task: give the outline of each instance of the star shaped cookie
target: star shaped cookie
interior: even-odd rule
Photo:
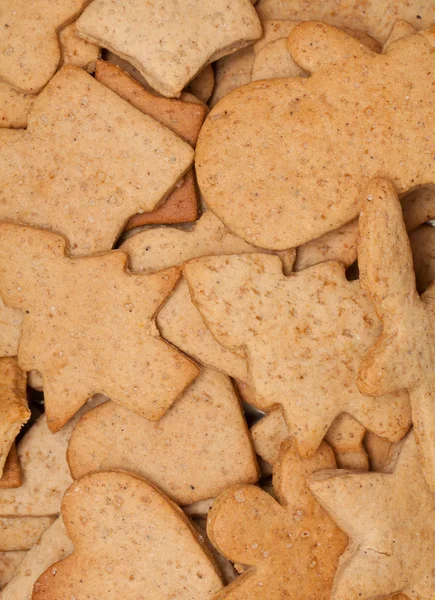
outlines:
[[[72,254],[86,254],[110,250],[130,217],[137,213],[151,210],[165,198],[190,166],[193,158],[193,149],[170,130],[150,117],[143,114],[81,69],[67,65],[59,71],[36,99],[31,109],[26,130],[0,130],[0,220],[13,220],[29,225],[53,230],[68,237]]]
[[[316,497],[339,525],[351,538],[351,542],[338,567],[332,594],[332,600],[348,600],[384,597],[390,594],[402,592],[412,600],[433,600],[435,596],[435,571],[433,567],[435,556],[435,498],[427,486],[420,466],[414,433],[410,432],[391,458],[388,473],[355,473],[337,470],[319,472],[310,477],[310,488]]]
[[[173,347],[162,340],[154,323],[154,315],[169,294],[179,278],[179,269],[172,268],[150,275],[130,274],[126,269],[127,255],[117,251],[90,257],[73,259],[66,255],[66,240],[57,234],[4,222],[0,227],[0,292],[6,304],[23,312],[24,318],[18,352],[19,365],[26,371],[36,369],[42,373],[47,417],[50,429],[55,431],[62,427],[90,397],[100,391],[115,401],[149,419],[158,420],[198,373],[198,368]]]
[[[349,413],[368,429],[391,440],[401,439],[410,425],[408,394],[403,391],[377,398],[363,395],[356,386],[358,370],[362,359],[381,331],[381,325],[369,300],[357,281],[348,282],[341,264],[334,262],[325,262],[286,277],[278,257],[260,254],[205,257],[187,262],[183,270],[193,300],[212,333],[222,345],[232,350],[246,350],[251,385],[259,399],[258,408],[266,411],[280,405],[290,433],[304,457],[314,452],[337,415],[343,412]]]

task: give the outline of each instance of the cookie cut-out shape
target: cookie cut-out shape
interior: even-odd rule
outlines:
[[[22,472],[22,485],[15,489],[0,489],[0,516],[37,516],[55,516],[59,515],[62,496],[72,480],[66,457],[68,443],[73,427],[82,414],[104,400],[108,400],[103,396],[95,396],[60,431],[54,434],[50,432],[45,415],[41,416],[38,420],[25,434],[16,447]]]
[[[181,12],[176,0],[145,3],[141,0],[93,0],[78,20],[77,29],[82,37],[99,44],[131,62],[141,73],[151,86],[165,97],[178,97],[183,89],[207,64],[246,45],[261,36],[261,26],[255,10],[248,0],[234,0],[229,4],[219,0],[192,1],[184,4]],[[179,15],[178,19],[173,18],[175,14]]]
[[[306,483],[307,477],[317,470],[335,467],[333,451],[323,442],[316,454],[308,459],[301,459],[296,449],[290,444],[285,445],[279,460],[274,469],[274,490],[278,501],[258,487],[250,486],[235,486],[227,490],[217,498],[208,516],[207,531],[210,539],[220,553],[234,562],[250,566],[243,575],[219,593],[216,598],[264,600],[265,594],[272,600],[295,597],[305,600],[313,598],[329,600],[334,575],[339,557],[346,547],[347,539],[313,497]]]
[[[90,397],[97,393],[104,393],[112,399],[147,418],[158,420],[198,373],[198,368],[174,348],[162,340],[154,324],[155,313],[171,291],[179,277],[179,270],[174,268],[150,275],[131,274],[126,269],[127,255],[116,251],[91,257],[71,258],[66,254],[66,240],[60,235],[5,222],[0,227],[0,291],[8,305],[23,310],[24,319],[18,354],[18,362],[25,371],[35,369],[41,372],[43,379],[45,406],[49,427],[53,431],[60,429]]]
[[[423,293],[435,279],[435,230],[434,226],[424,225],[409,233],[409,238],[411,246],[413,258],[413,262],[416,280],[416,285],[418,293]]]
[[[259,51],[256,56],[252,66],[251,75],[251,81],[256,81],[264,79],[300,77],[306,76],[306,74],[295,62],[290,55],[286,38],[282,38],[273,41]]]
[[[8,308],[0,297],[0,358],[7,357],[13,357],[17,356],[19,339],[21,332],[23,316],[20,310]]]
[[[206,203],[232,231],[255,245],[271,249],[295,247],[348,223],[358,215],[362,193],[371,178],[381,174],[391,179],[400,194],[435,181],[435,173],[431,159],[433,148],[429,133],[435,126],[432,98],[426,92],[435,76],[432,34],[416,34],[399,39],[383,54],[377,54],[341,30],[319,23],[301,23],[292,30],[288,39],[290,53],[300,67],[312,74],[309,78],[296,78],[254,82],[230,93],[209,114],[199,136],[196,154],[196,171],[200,188]],[[413,139],[412,145],[403,145],[403,138]],[[390,152],[384,153],[387,138]]]
[[[3,82],[0,82],[0,128],[25,128],[27,125],[28,114],[36,95],[23,93],[16,90],[9,85]]]
[[[319,263],[331,260],[340,262],[347,268],[357,259],[358,219],[355,220],[319,238],[306,243],[296,249],[296,257],[293,270],[298,271]]]
[[[214,88],[215,82],[214,71],[212,65],[209,64],[193,79],[187,87],[187,91],[191,93],[196,97],[203,103],[207,103],[211,96]]]
[[[394,446],[401,442],[392,443],[371,432],[367,431],[364,438],[364,444],[369,458],[370,468],[371,471],[380,472],[385,472],[385,466],[387,465],[390,452],[394,451]]]
[[[142,478],[121,472],[102,472],[89,475],[76,482],[67,490],[62,503],[62,514],[67,532],[74,546],[73,553],[40,576],[34,587],[32,600],[70,600],[72,596],[103,600],[108,600],[120,595],[126,600],[135,600],[144,595],[150,600],[169,600],[175,597],[181,600],[208,600],[223,586],[214,562],[200,541],[197,533],[182,511],[156,488]]]
[[[58,517],[52,525],[44,532],[36,545],[30,550],[25,555],[10,578],[6,586],[2,592],[2,600],[31,600],[34,584],[40,575],[51,565],[71,554],[74,548],[63,523],[62,517]]]
[[[332,448],[339,468],[369,470],[368,457],[363,444],[366,429],[348,414],[342,413],[336,417],[325,436],[325,440]],[[281,445],[289,436],[289,431],[280,410],[275,408],[252,426],[251,431],[255,449],[259,456],[270,465],[274,465],[279,456]]]
[[[336,522],[351,537],[351,543],[340,561],[332,592],[332,600],[353,600],[357,597],[366,599],[402,592],[412,599],[432,600],[435,587],[435,574],[432,567],[435,556],[433,540],[435,535],[435,499],[425,481],[419,461],[415,436],[410,432],[391,458],[387,473],[357,473],[329,470],[310,476],[310,489]]]
[[[435,342],[435,289],[431,285],[421,297],[417,294],[411,247],[404,222],[400,203],[391,181],[376,179],[369,184],[359,222],[360,229],[358,255],[361,283],[370,295],[383,326],[383,330],[375,345],[370,349],[361,365],[358,386],[365,393],[374,395],[388,393],[403,387],[409,389],[414,428],[423,469],[430,488],[435,491]]]
[[[229,378],[224,375],[208,369],[202,369],[201,374],[169,411],[156,423],[143,419],[112,402],[104,404],[89,412],[79,420],[72,434],[68,449],[68,461],[73,478],[77,479],[88,473],[105,470],[128,470],[144,477],[153,483],[178,504],[183,505],[214,497],[228,487],[237,483],[255,483],[258,479],[258,470],[250,438],[240,405]]]
[[[17,435],[22,427],[29,419],[31,414],[28,406],[26,392],[26,374],[20,369],[16,358],[7,358],[0,358],[0,477],[2,477],[6,460]]]
[[[142,112],[155,119],[167,127],[189,144],[194,147],[207,110],[205,105],[173,99],[161,98],[143,88],[140,84],[117,66],[104,61],[98,61],[95,76],[97,80],[126,100]],[[125,228],[127,230],[148,224],[188,222],[196,220],[198,213],[198,207],[193,169],[191,170],[177,183],[175,188],[165,202],[152,211],[136,215],[130,219]]]
[[[412,231],[428,221],[435,218],[435,189],[429,188],[419,188],[405,196],[401,201],[403,212],[404,220],[408,231]]]
[[[258,252],[258,249],[231,233],[215,215],[208,210],[197,222],[192,230],[186,231],[174,228],[158,228],[145,230],[130,238],[121,246],[121,250],[129,254],[129,265],[133,272],[151,272],[172,266],[177,266],[194,257],[225,254]],[[181,280],[170,297],[157,316],[157,325],[163,337],[188,354],[202,363],[243,381],[247,381],[247,366],[244,352],[233,352],[221,346],[210,333],[193,303],[185,282]],[[294,259],[295,251],[291,249],[279,254],[286,268],[290,270]]]
[[[362,6],[360,0],[348,0],[339,4],[334,0],[324,0],[320,2],[313,0],[260,0],[256,7],[261,19],[270,19],[274,20],[287,19],[298,21],[320,21],[341,28],[349,28],[366,32],[381,42],[385,42],[395,21],[399,19],[407,21],[418,29],[430,27],[435,22],[435,7],[430,3],[419,0],[412,0],[405,2],[398,0],[366,0]]]
[[[216,105],[218,101],[234,89],[251,82],[251,69],[255,58],[255,54],[252,47],[249,46],[232,54],[219,59],[215,64],[215,86],[209,104],[212,108]]]
[[[245,349],[249,365],[250,382],[258,398],[256,406],[265,412],[279,405],[291,434],[303,456],[314,453],[337,414],[348,412],[365,427],[391,440],[401,439],[410,425],[408,394],[404,391],[374,399],[359,393],[356,382],[361,361],[382,330],[381,325],[369,300],[357,281],[347,282],[343,268],[339,263],[325,262],[287,277],[283,276],[281,263],[277,257],[263,254],[251,254],[238,256],[206,257],[190,261],[183,267],[193,300],[212,333],[221,344],[232,350]]]
[[[13,488],[18,488],[21,484],[21,471],[15,444],[13,444],[10,450],[5,463],[3,470],[3,474],[0,480],[0,490],[4,489]]]
[[[79,68],[68,65],[60,70],[36,99],[32,107],[27,130],[0,131],[1,219],[19,221],[29,225],[55,230],[68,238],[72,254],[86,254],[111,249],[129,217],[142,210],[152,210],[166,195],[190,166],[193,156],[192,148],[166,128],[140,112]]]
[[[57,32],[74,19],[82,11],[86,4],[86,0],[62,0],[54,4],[49,0],[35,0],[30,3],[25,0],[3,0],[0,21],[0,27],[2,34],[0,41],[0,80],[20,91],[28,93],[35,93],[41,90],[56,72],[61,59],[60,50]]]
[[[43,532],[52,524],[55,519],[54,517],[0,517],[0,551],[4,552],[9,551],[27,550],[31,549],[38,540]]]

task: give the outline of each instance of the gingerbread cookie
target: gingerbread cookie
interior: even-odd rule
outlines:
[[[369,180],[380,172],[391,179],[400,194],[434,181],[435,175],[431,159],[431,141],[428,133],[435,125],[431,98],[426,92],[435,74],[434,66],[433,41],[430,33],[407,36],[392,43],[384,54],[377,54],[341,30],[319,23],[301,23],[292,30],[288,40],[290,53],[300,67],[312,74],[309,78],[296,78],[255,82],[233,91],[212,110],[201,131],[197,144],[196,167],[198,182],[206,203],[232,231],[257,246],[273,249],[293,247],[314,239],[351,221],[359,214],[361,195]],[[403,140],[407,135],[414,140],[412,144],[404,145]],[[390,152],[384,153],[387,138]]]
[[[154,315],[178,280],[179,270],[175,268],[150,275],[133,275],[126,270],[127,255],[119,251],[83,258],[70,258],[66,253],[66,240],[57,234],[4,222],[0,227],[0,291],[9,306],[23,310],[24,320],[18,355],[19,364],[27,371],[34,369],[42,372],[46,414],[51,431],[58,431],[92,395],[98,392],[104,393],[114,400],[150,419],[158,420],[198,373],[198,368],[174,348],[161,339],[154,324]],[[11,267],[11,247],[13,260]]]
[[[196,532],[182,511],[156,488],[141,478],[126,473],[109,471],[89,475],[76,482],[67,490],[62,503],[62,515],[69,536],[74,546],[74,551],[70,556],[45,571],[36,582],[33,591],[33,600],[70,600],[72,596],[103,600],[108,600],[115,596],[121,596],[126,600],[135,600],[145,593],[148,600],[168,600],[175,597],[181,600],[208,600],[223,586],[214,562],[201,543]]]

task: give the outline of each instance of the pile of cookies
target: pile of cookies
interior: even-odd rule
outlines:
[[[278,600],[435,599],[435,247],[435,32],[434,0],[257,0],[187,0],[0,0],[0,477],[0,596],[2,600]]]

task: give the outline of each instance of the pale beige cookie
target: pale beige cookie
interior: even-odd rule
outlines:
[[[28,517],[0,517],[0,552],[27,550],[31,549],[38,540],[43,532],[53,523],[56,517]]]
[[[26,392],[26,375],[19,367],[16,358],[8,357],[0,359],[0,477],[2,477],[5,464],[9,453],[17,435],[22,427],[29,419],[31,414],[28,406]]]
[[[38,577],[51,565],[61,560],[70,554],[74,549],[72,543],[67,534],[61,517],[59,517],[42,535],[37,544],[23,556],[20,562],[5,588],[2,590],[2,600],[30,600],[32,596],[33,586]]]
[[[223,586],[214,562],[187,518],[182,511],[156,488],[142,478],[125,473],[112,471],[89,475],[74,483],[65,494],[62,505],[62,516],[69,536],[74,546],[74,551],[69,557],[48,568],[35,583],[32,600],[70,600],[72,596],[92,600],[108,600],[118,596],[128,600],[136,600],[145,593],[147,600],[169,600],[175,597],[180,600],[208,600]]]
[[[83,413],[106,399],[101,396],[96,396],[88,402],[74,418],[59,432],[52,434],[48,428],[45,414],[29,429],[19,443],[17,449],[22,472],[22,485],[15,489],[0,489],[0,516],[50,516],[57,515],[60,511],[60,504],[65,489],[71,484],[72,480],[66,458],[67,445],[72,429],[79,418]]]
[[[427,225],[423,225],[409,233],[409,238],[413,256],[413,262],[416,280],[417,289],[419,293],[423,293],[435,278],[435,227]]]
[[[0,27],[2,34],[0,41],[0,80],[19,91],[30,93],[38,92],[47,83],[57,70],[61,59],[58,37],[58,31],[80,14],[86,4],[86,0],[61,0],[54,3],[50,0],[3,0],[0,21]]]
[[[215,63],[215,86],[209,104],[212,107],[216,105],[219,100],[235,89],[250,82],[252,65],[255,58],[255,54],[251,46],[248,47],[220,59]]]
[[[365,428],[348,414],[343,413],[337,416],[325,435],[325,439],[332,448],[339,468],[367,470],[369,466],[368,459],[363,443]],[[251,433],[255,449],[259,456],[270,465],[274,465],[278,458],[281,445],[290,435],[280,409],[274,409],[252,426]]]
[[[201,102],[206,103],[210,98],[213,92],[213,89],[215,84],[215,80],[213,68],[211,65],[207,65],[189,84],[186,90],[191,93],[201,101]]]
[[[23,320],[23,316],[20,310],[8,308],[0,297],[0,357],[12,357],[17,355],[18,349],[18,344]]]
[[[110,249],[122,230],[128,218],[139,211],[152,210],[171,190],[190,166],[193,156],[193,149],[164,126],[140,112],[79,68],[68,66],[62,68],[39,95],[32,106],[27,131],[14,131],[0,130],[0,194],[1,200],[0,219],[20,221],[30,225],[52,229],[68,237],[72,254],[87,254]]]
[[[1,476],[0,481],[0,490],[4,489],[13,488],[18,488],[21,484],[21,470],[18,457],[15,442],[11,448],[8,455],[4,466],[2,478]]]
[[[359,223],[359,239],[358,258],[361,283],[370,295],[383,326],[383,330],[376,342],[369,350],[361,366],[358,386],[362,392],[374,395],[388,393],[405,387],[409,390],[415,434],[424,473],[430,488],[435,491],[435,406],[434,402],[435,386],[435,289],[432,284],[420,298],[417,292],[411,248],[403,218],[401,206],[393,186],[388,180],[374,179],[367,190]]]
[[[319,23],[301,23],[292,30],[288,38],[290,54],[301,68],[313,74],[308,78],[294,78],[254,82],[228,94],[209,114],[199,136],[196,153],[196,171],[201,192],[207,205],[234,232],[255,245],[271,249],[280,249],[301,245],[349,222],[358,215],[362,193],[371,178],[382,172],[391,179],[400,194],[434,181],[435,173],[431,157],[433,142],[429,133],[435,126],[435,115],[432,98],[426,91],[435,77],[435,58],[431,33],[411,35],[394,42],[384,54],[377,54],[341,30]],[[403,138],[413,139],[413,144],[403,144]]]
[[[189,261],[184,267],[184,273],[194,302],[217,341],[231,350],[244,349],[248,358],[250,382],[256,395],[256,406],[265,411],[280,406],[290,432],[303,456],[314,452],[337,415],[346,411],[367,428],[393,441],[400,439],[409,428],[410,416],[408,396],[405,391],[375,399],[362,395],[355,384],[361,361],[382,330],[370,301],[357,281],[347,282],[343,266],[335,262],[325,262],[287,277],[283,276],[281,263],[277,257],[262,253],[236,256],[206,257]]]
[[[418,29],[430,27],[435,22],[435,7],[432,3],[421,0],[410,0],[406,2],[399,0],[365,0],[363,5],[360,0],[347,0],[338,4],[335,0],[324,0],[320,2],[316,0],[259,0],[256,7],[261,19],[288,19],[298,21],[321,21],[342,28],[351,28],[362,32],[366,32],[382,43],[386,40],[391,28],[399,18],[408,21]]]
[[[27,553],[26,551],[14,551],[12,552],[0,552],[0,590],[2,590],[10,580]],[[20,597],[16,600],[22,600],[22,597]],[[4,599],[4,595],[2,595],[2,599]]]
[[[26,372],[35,369],[42,373],[46,414],[51,431],[58,431],[92,395],[98,392],[104,393],[115,401],[151,420],[159,419],[199,372],[197,366],[160,338],[153,318],[179,278],[179,269],[175,268],[148,275],[132,274],[126,268],[127,255],[118,251],[82,258],[72,258],[66,254],[66,239],[53,233],[4,222],[0,227],[0,292],[8,305],[23,310],[24,320],[18,355],[18,363]]]
[[[96,61],[100,58],[101,50],[99,46],[90,43],[78,36],[76,32],[76,24],[72,23],[60,31],[59,36],[59,42],[61,50],[61,60],[63,65],[70,64],[84,69],[90,73],[94,72],[96,65]]]
[[[380,472],[384,472],[389,454],[397,443],[393,443],[371,432],[367,431],[364,438],[364,444],[369,458],[370,468],[371,471]]]
[[[238,483],[255,483],[258,479],[258,470],[251,441],[238,399],[228,377],[215,371],[203,368],[201,373],[174,406],[157,422],[151,422],[112,402],[104,404],[89,412],[78,421],[69,442],[67,458],[73,478],[77,479],[88,473],[107,470],[126,470],[142,476],[154,484],[179,505],[185,505],[214,497],[228,487]]]
[[[210,510],[216,498],[211,498],[209,499],[203,500],[184,506],[183,510],[189,518],[205,518]]]
[[[391,458],[386,473],[357,473],[329,470],[313,474],[309,480],[312,492],[338,524],[351,538],[350,545],[340,560],[332,592],[332,599],[351,600],[358,598],[384,598],[391,594],[402,592],[413,599],[432,600],[435,587],[435,574],[433,567],[435,552],[433,541],[435,534],[435,499],[425,481],[419,462],[415,437],[411,431]]]
[[[255,10],[248,0],[234,0],[230,3],[217,0],[189,1],[182,4],[182,16],[173,19],[181,7],[175,0],[146,3],[140,0],[93,0],[77,21],[78,32],[84,38],[99,44],[131,62],[141,73],[151,86],[163,95],[170,97],[179,96],[183,88],[208,64],[245,46],[261,36],[261,26]]]
[[[25,128],[27,125],[28,114],[31,106],[35,98],[35,94],[27,94],[16,90],[6,83],[0,81],[0,128]]]
[[[129,267],[135,272],[151,272],[172,266],[177,266],[194,257],[209,255],[258,252],[256,248],[230,232],[214,214],[208,211],[198,220],[193,229],[189,231],[173,228],[159,228],[147,229],[128,239],[120,248],[129,255]],[[181,280],[168,300],[158,314],[157,325],[164,338],[206,366],[214,368],[243,381],[247,381],[247,366],[244,351],[232,352],[220,345],[209,332],[196,308],[191,301],[188,289],[185,282]],[[293,261],[294,249],[281,253],[282,260],[289,267]]]
[[[224,585],[228,585],[237,578],[238,574],[232,563],[220,554],[212,544],[207,535],[206,526],[207,521],[206,518],[200,518],[198,519],[192,520],[193,525],[203,539],[208,549],[212,554],[215,561],[219,568]]]
[[[42,376],[40,372],[36,370],[32,370],[27,373],[27,385],[34,389],[38,391],[43,391],[43,381]]]
[[[218,551],[233,562],[250,566],[243,574],[217,595],[215,599],[248,600],[280,600],[286,598],[329,600],[334,575],[340,555],[346,547],[347,539],[313,497],[306,483],[307,477],[317,470],[335,467],[334,452],[323,442],[316,454],[308,459],[301,459],[296,449],[290,443],[285,446],[274,470],[274,488],[278,501],[258,487],[250,486],[233,486],[218,497],[208,517],[207,530],[210,539]]]
[[[287,38],[282,38],[273,41],[268,44],[257,53],[252,66],[251,75],[251,81],[255,81],[265,79],[295,77],[302,77],[307,75],[297,64],[292,58],[288,50]]]
[[[100,82],[129,102],[136,108],[166,126],[185,141],[194,147],[207,110],[205,105],[174,99],[161,98],[143,88],[138,82],[118,67],[105,61],[97,61],[95,77]],[[167,199],[153,211],[140,213],[132,217],[125,226],[126,230],[149,224],[187,222],[196,220],[198,213],[198,206],[193,169],[186,173],[182,179],[178,181],[173,191]]]

